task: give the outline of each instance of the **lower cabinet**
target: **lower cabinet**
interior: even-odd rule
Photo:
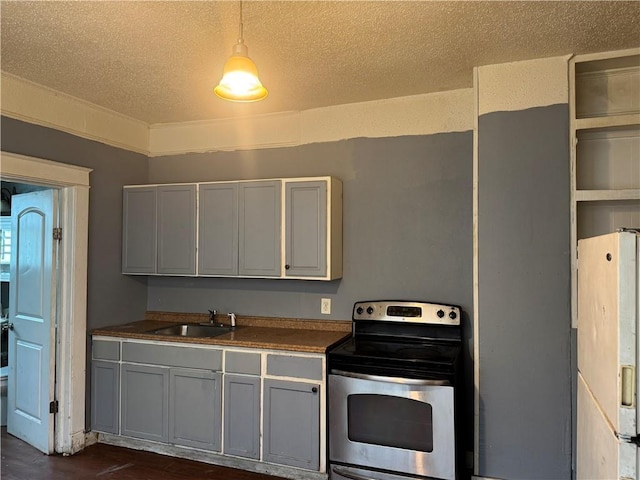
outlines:
[[[264,384],[263,414],[264,418],[263,461],[293,466],[313,470],[319,470],[320,436],[320,385],[298,382],[269,379],[265,379]]]
[[[325,448],[324,393],[324,356],[248,349],[229,349],[193,347],[130,341],[93,340],[91,389],[92,429],[96,431],[190,448],[290,467],[294,467],[322,473],[326,471],[324,456],[319,453]]]
[[[120,381],[120,363],[97,360],[93,360],[91,372],[91,406],[92,428],[97,431],[118,434],[119,430]]]
[[[169,368],[141,365],[122,363],[122,391],[121,434],[128,436],[168,443],[168,434]]]
[[[221,437],[221,424],[222,374],[217,372],[182,369],[170,369],[169,392],[169,443],[215,451],[220,451]]]
[[[243,376],[226,374],[224,380],[225,400],[224,417],[225,421],[224,444],[224,453],[254,459],[260,459],[260,377]]]

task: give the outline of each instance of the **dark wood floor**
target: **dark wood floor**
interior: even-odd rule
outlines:
[[[182,479],[251,480],[279,480],[279,477],[270,476],[161,455],[102,444],[92,445],[76,455],[65,457],[58,455],[45,455],[27,444],[8,434],[5,427],[2,427],[0,447],[1,453],[1,462],[0,477],[4,480],[84,480],[96,478],[102,480],[178,480]]]

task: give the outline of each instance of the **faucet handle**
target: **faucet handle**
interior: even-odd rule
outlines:
[[[212,324],[215,320],[215,316],[217,312],[214,308],[213,310],[208,310],[209,314],[209,320]]]

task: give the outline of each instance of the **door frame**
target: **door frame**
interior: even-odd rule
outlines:
[[[93,169],[0,151],[0,174],[3,180],[59,188],[59,216],[63,234],[59,246],[59,271],[57,289],[58,298],[56,316],[57,327],[56,342],[56,376],[55,395],[59,408],[54,418],[54,449],[56,453],[73,454],[83,449],[85,445],[85,407],[87,279],[89,190],[89,174]]]

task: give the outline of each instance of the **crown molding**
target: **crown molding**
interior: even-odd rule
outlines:
[[[150,126],[149,143],[149,153],[150,157],[187,153],[272,148],[342,140],[361,137],[375,138],[466,131],[472,130],[474,122],[473,113],[474,92],[472,88],[326,107],[295,112],[288,112],[240,118],[195,122],[156,124]]]
[[[390,137],[408,135],[418,135],[473,130],[473,88],[326,107],[302,111],[286,112],[256,116],[181,123],[148,124],[72,96],[37,84],[5,72],[1,72],[1,94],[0,113],[4,116],[70,133],[77,136],[147,155],[151,157],[186,153],[273,148],[334,141],[360,137]]]
[[[61,92],[43,86],[5,72],[0,72],[1,84],[0,113],[4,116],[66,132],[80,137],[143,154],[148,155],[149,135],[149,127],[146,123]]]

